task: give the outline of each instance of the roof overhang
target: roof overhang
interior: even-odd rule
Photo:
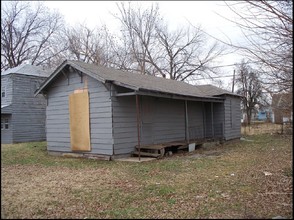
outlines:
[[[211,102],[220,102],[220,103],[224,102],[225,98],[221,97],[204,97],[188,96],[161,92],[139,89],[136,91],[134,90],[133,92],[119,93],[115,94],[114,96],[118,97],[131,96],[139,95],[144,96],[148,96],[164,98],[182,100],[192,101]]]
[[[1,114],[12,114],[12,106],[10,105],[5,105],[1,106]]]
[[[34,94],[34,96],[36,96],[44,91],[57,76],[64,73],[64,69],[66,68],[70,68],[80,73],[84,73],[103,83],[105,83],[105,79],[104,79],[96,74],[94,74],[90,71],[79,66],[74,63],[67,60],[66,60],[46,79],[36,91]]]

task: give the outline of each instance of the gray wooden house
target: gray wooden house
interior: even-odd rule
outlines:
[[[141,156],[150,155],[142,149],[153,150],[159,150],[158,154],[163,153],[165,147],[180,146],[191,143],[198,143],[209,140],[219,140],[223,141],[240,138],[240,96],[210,85],[194,86],[186,83],[163,78],[126,72],[77,61],[64,61],[48,78],[40,87],[35,94],[43,94],[47,100],[46,120],[47,142],[47,149],[49,153],[62,155],[76,153],[85,157],[90,156],[104,157],[109,159],[129,155],[135,152]]]
[[[45,80],[50,74],[42,69],[41,67],[35,66],[28,64],[24,64],[1,72],[1,144],[35,141],[42,141],[46,140],[45,124],[46,118],[46,100],[42,95],[34,96],[36,90]]]

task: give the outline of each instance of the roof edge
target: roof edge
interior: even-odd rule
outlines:
[[[96,74],[94,74],[91,72],[78,65],[74,63],[69,60],[65,60],[64,62],[57,67],[54,71],[41,85],[36,91],[34,94],[35,97],[39,94],[49,85],[51,81],[59,75],[64,68],[68,65],[74,68],[75,69],[80,71],[84,73],[85,74],[89,75],[89,76],[94,78],[103,83],[105,83],[105,79],[104,79]]]

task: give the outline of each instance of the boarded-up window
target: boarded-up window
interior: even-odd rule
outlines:
[[[71,149],[74,151],[89,151],[91,150],[90,145],[90,139],[89,116],[89,101],[88,90],[84,90],[86,91],[78,91],[78,93],[76,93],[70,94],[69,98],[69,102],[70,124],[70,131]]]

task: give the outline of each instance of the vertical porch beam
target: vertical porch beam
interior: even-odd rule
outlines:
[[[213,123],[214,125],[213,111],[213,102],[211,102],[211,122],[212,134],[213,140],[214,138],[214,130]]]
[[[188,111],[187,100],[185,100],[185,138],[187,143],[189,143],[189,128],[188,115]]]
[[[140,162],[140,156],[141,158],[140,152],[141,148],[140,150],[141,145],[140,140],[141,139],[140,134],[140,124],[141,118],[140,114],[139,99],[138,95],[136,93],[136,107],[137,123],[137,129],[138,145],[138,149],[139,155],[138,153],[139,159]]]
[[[205,140],[206,136],[206,117],[205,106],[204,102],[202,102],[202,106],[203,118],[203,137]]]

